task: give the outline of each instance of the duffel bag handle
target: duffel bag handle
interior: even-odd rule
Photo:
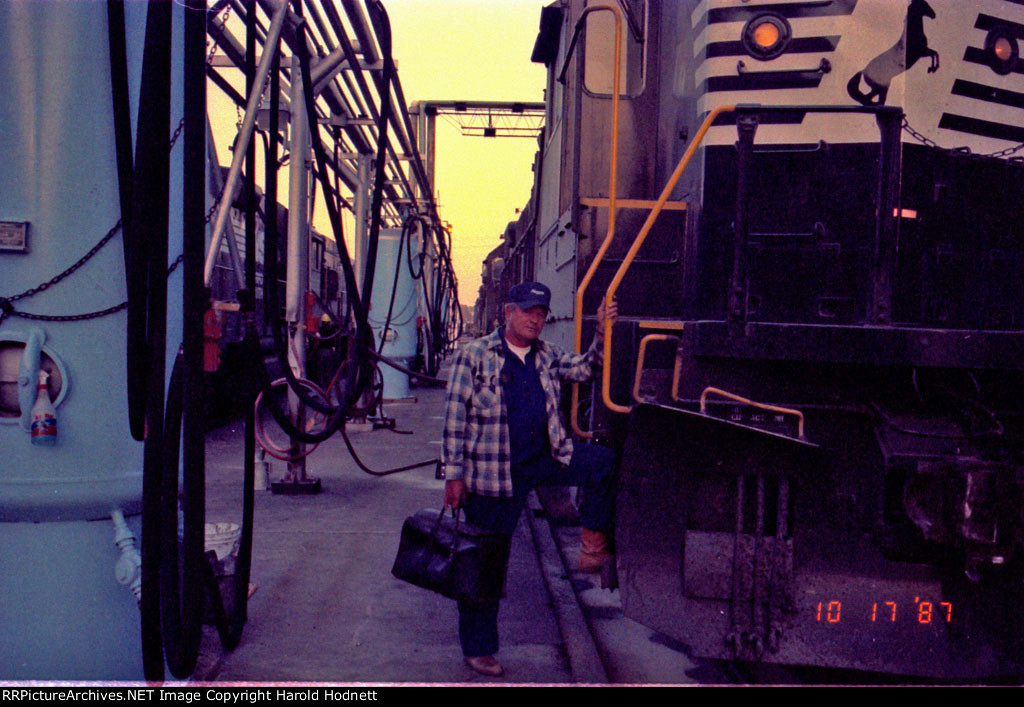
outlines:
[[[459,527],[461,512],[461,508],[452,507],[452,513],[455,523],[453,535],[449,551],[449,560],[453,559],[455,554],[459,535]],[[432,534],[435,538],[440,527],[447,507],[442,507]]]

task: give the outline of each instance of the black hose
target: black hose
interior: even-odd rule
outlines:
[[[160,484],[161,492],[160,533],[161,540],[160,579],[161,624],[164,632],[163,643],[168,667],[176,678],[183,679],[191,675],[197,663],[201,634],[204,585],[194,580],[204,573],[205,473],[203,451],[201,399],[192,388],[190,364],[186,363],[187,354],[181,349],[173,366],[166,402],[165,427],[162,435],[163,453]],[[179,443],[184,429],[184,481],[182,509],[184,517],[183,549],[179,549],[178,520]],[[188,386],[195,400],[189,401]],[[194,409],[198,404],[199,410],[198,420]],[[184,558],[184,568],[180,563],[179,556]],[[191,580],[182,585],[182,577]]]
[[[382,96],[384,100],[378,128],[378,154],[373,215],[376,226],[371,226],[371,244],[368,256],[368,275],[361,298],[342,232],[338,203],[329,197],[332,191],[327,180],[327,163],[316,120],[316,109],[309,72],[309,57],[303,33],[310,31],[302,19],[293,47],[303,66],[303,91],[318,168],[316,172],[320,180],[345,279],[346,289],[356,328],[354,345],[350,347],[348,359],[343,363],[344,376],[340,376],[334,393],[340,403],[336,406],[310,396],[300,384],[287,361],[286,344],[281,330],[277,246],[277,148],[279,137],[276,108],[279,98],[279,63],[277,58],[271,74],[271,124],[267,163],[267,195],[264,300],[285,377],[302,402],[315,410],[331,416],[326,428],[319,434],[309,434],[297,428],[275,402],[277,392],[272,388],[261,354],[253,316],[247,316],[246,335],[242,345],[250,367],[268,398],[268,406],[277,423],[293,438],[310,444],[323,441],[343,426],[346,416],[363,390],[371,384],[373,367],[367,355],[374,353],[373,336],[368,323],[367,308],[381,218],[381,193],[385,180],[382,172],[386,160],[387,136],[386,132],[391,109],[388,87],[394,70],[390,57],[390,29],[385,11],[378,2],[371,13],[387,57]],[[296,13],[302,17],[302,2],[293,0]],[[450,263],[443,241],[440,247],[446,263]]]
[[[160,615],[161,536],[160,531],[164,412],[167,242],[169,185],[169,157],[166,141],[169,130],[171,60],[171,3],[154,3],[148,7],[138,117],[132,199],[130,246],[134,273],[145,274],[141,294],[134,287],[129,289],[129,339],[144,340],[145,362],[140,365],[139,361],[129,361],[129,372],[146,376],[144,396],[146,425],[143,458],[142,596],[141,600],[143,661],[146,680],[163,680],[164,662]],[[129,378],[129,391],[139,383]]]
[[[376,471],[366,467],[358,456],[347,435],[342,427],[341,434],[350,454],[356,462],[361,470],[371,475],[381,477],[412,470],[436,464],[438,459],[427,460],[404,466],[384,471]]]
[[[419,271],[417,272],[413,266],[412,239],[406,240],[406,248],[407,264],[411,277],[415,280],[422,279],[424,272],[424,268],[426,256],[426,234],[431,231],[432,225],[422,216],[416,215],[407,220],[407,223],[414,221],[419,223],[421,227],[421,242],[418,256],[419,258]]]
[[[111,69],[111,80],[120,205],[122,216],[122,231],[126,234],[130,229],[132,172],[133,173],[130,103],[128,80],[126,36],[124,9],[124,0],[108,0],[107,4]]]
[[[204,0],[188,0],[185,7],[184,36],[183,213],[182,359],[183,367],[180,390],[183,397],[181,434],[183,455],[184,569],[185,586],[182,590],[181,604],[171,601],[165,602],[164,625],[180,624],[181,643],[165,638],[165,649],[173,675],[180,678],[191,676],[197,662],[202,628],[204,585],[195,580],[205,568],[205,450],[203,398],[204,384],[203,376],[204,316],[209,301],[204,287],[205,213],[205,179],[195,179],[189,175],[206,174],[206,87],[205,64],[206,17]],[[164,503],[165,533],[177,540],[177,498],[178,464],[165,465]],[[162,583],[169,587],[178,584],[178,555],[164,554],[167,570],[162,572]],[[165,436],[169,454],[177,454],[179,434],[169,434]],[[177,548],[176,544],[165,542],[165,547]]]
[[[368,240],[362,295],[364,309],[369,309],[375,270],[381,222],[382,200],[384,184],[388,142],[388,126],[392,111],[391,98],[391,85],[394,69],[392,58],[391,33],[389,18],[380,0],[370,0],[367,4],[371,22],[374,26],[380,46],[383,62],[382,79],[378,85],[381,107],[378,125],[378,139],[374,183],[371,204],[371,221]]]
[[[384,356],[374,353],[373,357],[380,362],[394,369],[412,376],[416,377],[421,381],[433,385],[446,385],[448,382],[443,379],[423,375],[421,372],[414,371]]]
[[[143,441],[145,434],[145,396],[146,384],[144,372],[147,368],[145,313],[146,305],[145,256],[136,246],[132,225],[134,168],[131,129],[131,113],[129,93],[124,8],[123,0],[108,0],[107,6],[111,68],[111,81],[122,232],[126,285],[128,295],[126,341],[126,388],[130,434],[136,441]]]
[[[184,87],[185,99],[183,193],[183,286],[182,290],[183,340],[172,370],[163,422],[161,478],[161,525],[160,600],[164,650],[168,667],[176,678],[186,678],[195,670],[201,637],[204,585],[196,580],[205,571],[205,453],[202,400],[203,316],[204,312],[203,263],[205,236],[205,180],[190,179],[188,175],[205,174],[205,16],[199,0],[190,0],[185,12]],[[179,549],[178,520],[179,443],[183,450],[183,549]],[[166,274],[161,282],[153,279],[153,293],[164,298],[162,309],[166,317]],[[154,348],[154,358],[163,361],[166,346]],[[150,324],[154,333],[166,327],[166,321]],[[166,254],[154,258],[154,268],[166,260]],[[160,309],[159,302],[149,310],[151,317]],[[163,371],[158,385],[163,386]]]
[[[312,444],[325,440],[339,429],[343,429],[344,415],[367,384],[365,375],[373,368],[367,365],[366,352],[373,352],[366,308],[360,300],[352,266],[343,238],[336,204],[329,197],[325,201],[337,245],[356,322],[356,341],[343,365],[349,367],[345,377],[351,384],[342,389],[339,381],[337,412],[320,434],[310,434],[297,429],[275,403],[275,394],[261,361],[250,360],[268,399],[268,408],[278,423],[290,437]],[[318,164],[317,173],[324,193],[329,194],[330,186],[327,180],[326,158],[315,117],[315,104],[309,72],[309,57],[301,31],[296,38],[295,47],[302,66],[303,91],[308,115],[311,120],[311,137]],[[270,283],[265,292],[277,314],[276,257],[274,263],[268,263],[266,280]],[[276,252],[276,223],[274,228],[265,229],[268,238],[265,253]],[[249,357],[255,357],[258,351],[251,333],[246,337]],[[277,164],[272,154],[266,161],[268,165]],[[304,22],[300,26],[300,30],[309,31]],[[301,3],[296,2],[296,10],[301,13]],[[272,102],[276,97],[276,92],[271,88]],[[279,329],[279,324],[275,315],[272,320]],[[310,406],[315,409],[323,408],[323,404]],[[285,372],[287,379],[290,371],[286,365]],[[420,466],[414,465],[403,470]],[[272,116],[275,111],[272,104]],[[292,384],[293,389],[299,386]]]
[[[169,129],[171,3],[153,3],[148,10],[132,208],[136,234],[146,247],[138,251],[144,262],[148,287],[142,305],[146,320],[146,350],[149,363],[145,400],[145,440],[143,450],[142,617],[143,664],[147,681],[163,681],[165,660],[175,678],[186,678],[193,673],[198,657],[204,601],[204,584],[195,580],[210,572],[205,554],[205,454],[202,400],[203,318],[208,296],[202,284],[205,236],[205,180],[190,178],[205,173],[205,128],[206,124],[205,65],[206,16],[202,0],[188,0],[185,15],[185,84],[183,215],[183,342],[175,361],[165,399],[169,177],[169,158],[165,145],[150,136],[166,135]],[[179,443],[184,451],[183,478],[184,548],[179,548],[178,529]]]
[[[368,308],[368,297],[365,291],[361,300],[354,271],[344,239],[339,213],[332,199],[325,199],[326,205],[334,239],[337,246],[356,323],[356,351],[364,349],[370,345],[372,338],[367,316]],[[303,94],[305,99],[307,116],[310,121],[310,135],[318,167],[317,171],[322,190],[325,195],[330,192],[330,185],[327,179],[327,159],[315,118],[315,103],[310,76],[310,60],[304,41],[297,41],[298,54],[302,68]],[[360,375],[360,390],[366,385],[365,379],[367,370],[357,371]],[[309,31],[304,21],[300,29]],[[368,257],[368,268],[374,261]],[[296,2],[297,7],[301,10],[301,3]]]
[[[253,316],[247,317],[246,332],[243,348],[249,370],[254,374],[267,399],[267,406],[275,420],[291,438],[310,444],[324,441],[344,425],[348,410],[359,394],[352,392],[359,375],[358,366],[354,367],[356,372],[338,383],[338,406],[331,406],[315,399],[302,389],[287,360],[286,345],[281,329],[277,248],[278,244],[277,221],[277,165],[279,84],[277,71],[272,69],[271,80],[270,153],[265,161],[267,172],[267,212],[265,228],[265,262],[264,295],[265,306],[270,310],[270,320],[278,356],[289,385],[304,403],[315,409],[331,416],[324,430],[316,434],[307,433],[294,425],[277,403],[278,391],[273,387],[263,361]],[[306,102],[315,144],[322,151],[315,119],[315,107],[312,103],[311,86]],[[346,251],[339,247],[346,272],[346,284],[352,289],[355,285],[355,277]],[[333,226],[341,222],[332,200],[327,200],[328,210]],[[308,85],[308,53],[300,50],[300,57],[305,56],[303,69],[304,79]],[[358,298],[354,297],[352,303],[358,307]],[[301,37],[297,44],[304,49]],[[326,172],[321,166],[321,179]],[[275,65],[280,61],[275,57]]]
[[[248,389],[243,403],[246,412],[245,423],[243,487],[243,508],[240,543],[235,570],[234,614],[229,617],[224,614],[219,585],[206,587],[213,607],[221,606],[216,623],[222,645],[229,650],[234,649],[240,641],[247,618],[248,585],[250,580],[254,518],[255,465],[256,444],[255,439],[255,420],[252,403],[256,394]],[[254,313],[256,285],[256,250],[255,139],[248,147],[246,177],[246,292],[238,295],[250,319]],[[256,24],[255,0],[250,0],[246,14],[247,40],[246,64],[247,94],[254,90],[256,43]],[[213,576],[212,562],[207,561],[204,568],[208,576]]]
[[[290,421],[273,402],[278,393],[270,384],[270,378],[265,369],[257,371],[261,388],[268,397],[268,407],[279,425],[293,438],[306,443],[316,443],[325,440],[344,424],[347,412],[365,385],[365,365],[351,367],[352,374],[345,380],[339,379],[337,386],[338,406],[333,406],[310,395],[295,375],[287,359],[287,345],[278,314],[280,306],[277,260],[276,198],[268,206],[268,223],[272,209],[274,221],[265,228],[266,243],[265,250],[266,271],[264,299],[274,311],[270,321],[277,354],[284,375],[291,389],[303,404],[330,417],[324,431],[312,435],[301,430]],[[309,57],[301,31],[295,42],[302,65],[304,94],[312,141],[318,157],[321,186],[325,196],[330,194],[330,186],[326,179],[326,170],[309,73]],[[336,205],[329,197],[325,199],[346,277],[346,285],[351,293],[358,293],[353,269],[345,247]],[[267,165],[276,165],[276,133],[274,126],[279,93],[272,88],[278,72],[273,72],[271,93],[271,132],[275,147],[273,161],[267,160]],[[358,307],[355,311],[357,324],[357,340],[362,336],[367,341],[372,340],[365,313]],[[301,15],[301,3],[296,3],[296,8]],[[353,297],[353,305],[357,304],[358,297]],[[357,355],[357,346],[350,355]],[[276,171],[273,183],[276,191]],[[307,29],[304,21],[301,28]]]

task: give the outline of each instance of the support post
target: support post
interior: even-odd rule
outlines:
[[[309,231],[307,210],[309,183],[309,131],[300,75],[301,71],[298,57],[292,56],[292,75],[290,102],[292,111],[289,174],[289,198],[286,282],[286,320],[289,325],[289,362],[295,375],[300,378],[305,378],[307,340],[305,329],[304,293],[309,290]],[[286,482],[300,484],[306,481],[305,458],[287,463]],[[295,423],[301,430],[305,423],[305,409],[295,394],[289,391],[289,405]],[[292,439],[292,449],[295,454],[302,454],[304,443]]]

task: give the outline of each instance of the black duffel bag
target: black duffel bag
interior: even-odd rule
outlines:
[[[446,518],[443,510],[424,509],[407,518],[403,525],[398,553],[391,572],[395,577],[454,599],[479,604],[493,602],[505,596],[505,579],[510,546],[510,536],[477,528],[464,520],[460,521],[460,512]]]

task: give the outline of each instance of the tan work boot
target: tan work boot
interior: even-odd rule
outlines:
[[[605,561],[611,557],[608,547],[608,537],[603,533],[583,527],[581,537],[581,545],[579,559],[579,570],[583,572],[596,572],[600,571]]]
[[[493,656],[464,657],[464,658],[465,663],[473,670],[484,675],[492,677],[498,677],[504,674],[503,668]]]

